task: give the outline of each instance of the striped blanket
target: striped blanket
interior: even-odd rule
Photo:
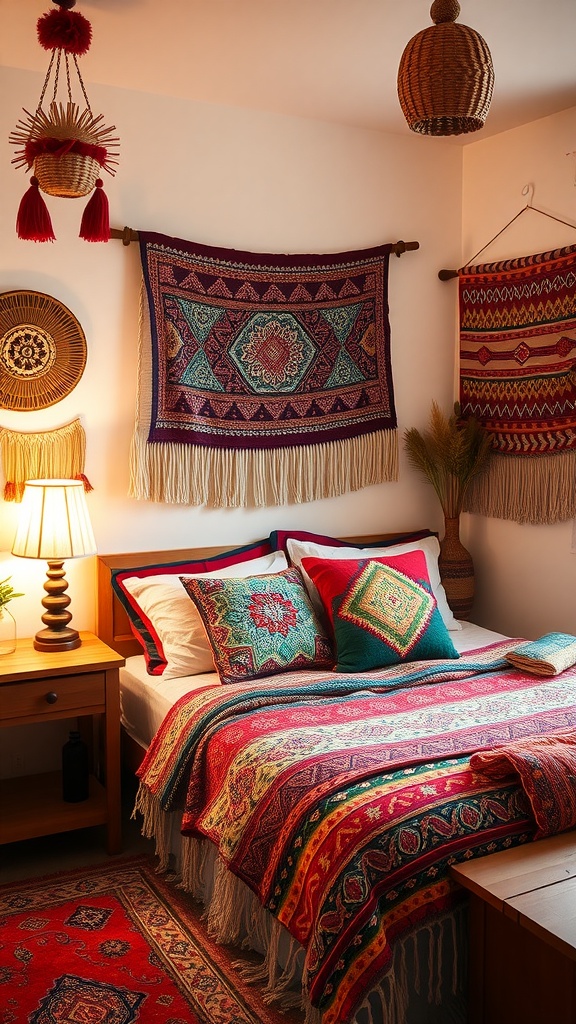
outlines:
[[[292,673],[234,686],[206,688],[183,697],[165,719],[140,770],[139,809],[160,828],[161,810],[181,809],[183,835],[209,837],[230,871],[243,880],[305,950],[305,991],[324,1024],[343,1024],[351,1019],[368,990],[391,969],[395,943],[454,907],[462,897],[448,875],[452,863],[532,839],[536,828],[528,802],[516,779],[491,780],[470,771],[470,754],[523,737],[571,728],[576,724],[576,667],[546,681],[513,669],[503,657],[518,641],[496,643],[454,661],[411,663],[357,677],[340,678],[333,673]]]

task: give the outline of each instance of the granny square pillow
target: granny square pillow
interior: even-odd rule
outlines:
[[[436,659],[455,659],[459,657],[440,614],[430,583],[424,553],[419,550],[394,556],[343,560],[304,558],[303,567],[317,587],[327,615],[333,628],[336,645],[337,670],[345,672],[360,672],[408,661]]]
[[[230,579],[183,577],[181,582],[200,613],[212,650],[214,661],[222,683],[235,683],[300,668],[332,668],[334,661],[331,644],[316,618],[299,570],[288,568],[279,573]]]
[[[438,560],[440,552],[440,545],[436,536],[430,535],[410,539],[399,543],[360,547],[342,546],[341,542],[324,544],[294,537],[287,538],[285,544],[286,550],[290,563],[301,568],[304,580],[317,613],[322,607],[316,588],[303,567],[303,560],[307,557],[327,559],[377,558],[383,556],[404,554],[409,551],[420,550],[425,554],[428,577],[442,617],[447,629],[453,631],[462,629],[461,625],[455,618],[448,605],[445,591],[441,581]]]

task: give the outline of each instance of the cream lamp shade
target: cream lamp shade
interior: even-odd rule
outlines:
[[[25,485],[16,534],[11,554],[20,557],[48,560],[47,580],[44,585],[47,595],[42,602],[45,612],[42,618],[46,628],[36,633],[33,646],[38,650],[62,651],[78,647],[81,641],[77,631],[68,626],[73,615],[67,610],[71,600],[65,593],[68,587],[63,566],[64,560],[95,554],[97,550],[88,512],[83,481],[63,479],[28,480]]]

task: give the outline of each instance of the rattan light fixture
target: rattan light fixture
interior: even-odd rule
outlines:
[[[452,136],[477,131],[484,126],[492,97],[494,81],[494,71],[490,51],[484,39],[479,33],[465,25],[456,23],[461,8],[457,0],[434,0],[429,13],[435,24],[416,34],[408,43],[401,57],[398,73],[398,94],[401,107],[411,131],[430,136]]]

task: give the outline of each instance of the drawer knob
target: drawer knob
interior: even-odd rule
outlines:
[[[52,691],[47,694],[45,699],[48,704],[52,704],[56,703],[58,699],[58,695],[57,693]]]

